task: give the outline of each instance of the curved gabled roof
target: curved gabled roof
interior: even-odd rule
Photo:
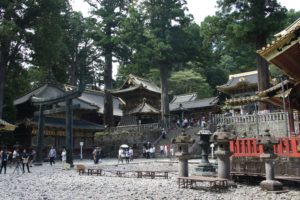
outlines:
[[[135,108],[129,111],[127,114],[130,115],[147,114],[156,114],[156,115],[160,114],[160,111],[157,109],[153,107],[144,100],[142,104],[139,105]]]
[[[138,88],[141,87],[147,90],[157,93],[161,94],[161,88],[160,88],[155,84],[152,81],[139,77],[132,74],[130,74],[127,79],[119,90],[112,91],[112,93],[116,93],[125,92],[129,90],[130,91]]]

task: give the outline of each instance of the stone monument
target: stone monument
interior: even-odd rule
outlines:
[[[209,164],[208,155],[208,150],[210,146],[210,142],[211,132],[207,129],[201,129],[200,131],[195,134],[198,135],[199,135],[200,139],[199,143],[201,150],[201,159],[200,163],[195,170],[197,174],[207,176],[211,176],[215,174],[215,168],[210,162]]]
[[[270,191],[275,191],[282,190],[283,188],[282,183],[274,179],[275,175],[274,174],[274,160],[277,156],[274,152],[274,144],[277,144],[278,142],[275,138],[270,136],[269,130],[266,130],[264,136],[258,139],[258,144],[262,144],[263,146],[264,153],[260,155],[260,157],[265,163],[266,180],[262,181],[260,184],[261,188]]]
[[[219,123],[217,126],[217,130],[212,136],[212,141],[217,145],[217,149],[215,153],[218,159],[218,176],[219,178],[230,179],[230,154],[231,156],[229,145],[230,139],[232,139],[230,133],[225,131],[225,125],[222,125],[222,127]]]
[[[186,134],[183,128],[182,133],[182,134],[173,139],[172,142],[173,143],[177,145],[177,151],[175,154],[175,155],[179,160],[179,176],[184,177],[188,177],[188,161],[191,155],[190,156],[189,149],[189,144],[193,143],[195,141],[191,138],[190,134],[188,137]]]

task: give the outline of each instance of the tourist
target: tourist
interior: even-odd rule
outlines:
[[[55,147],[54,149],[53,145],[49,152],[48,156],[50,161],[50,165],[52,166],[52,163],[55,164],[56,152]]]
[[[174,153],[175,149],[174,151],[174,146],[173,143],[170,147],[170,155],[172,158],[175,154]]]
[[[150,149],[150,157],[153,158],[155,157],[155,147],[153,145]]]
[[[149,159],[150,157],[150,148],[147,148],[146,151],[146,158]]]
[[[21,155],[22,165],[23,173],[25,173],[25,165],[26,165],[28,172],[29,173],[30,173],[29,166],[29,155],[26,150],[27,149],[24,149],[22,154]]]
[[[164,154],[164,145],[160,145],[160,155],[163,156]]]
[[[164,148],[164,156],[167,157],[168,157],[168,147],[165,143]]]
[[[4,169],[4,174],[6,174],[6,168],[9,154],[6,149],[5,150],[0,152],[1,166],[0,171],[0,175],[2,172],[3,167]]]
[[[65,169],[66,159],[66,154],[67,156],[66,150],[64,147],[61,154],[62,161],[62,165],[63,169]]]
[[[162,139],[165,139],[166,137],[166,132],[164,128],[163,127],[161,133]]]
[[[131,147],[129,150],[129,157],[130,161],[133,161],[133,149]]]
[[[94,165],[95,164],[97,164],[97,147],[95,147],[92,154],[93,154]]]
[[[186,117],[183,121],[183,125],[182,123],[183,127],[183,128],[187,128],[188,126],[188,119]]]
[[[123,149],[121,148],[119,148],[118,155],[118,163],[121,161],[123,164]]]

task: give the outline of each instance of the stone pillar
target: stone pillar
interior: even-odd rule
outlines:
[[[182,177],[188,177],[189,172],[188,167],[188,157],[179,157],[179,176]]]
[[[188,150],[189,148],[189,144],[193,143],[194,142],[191,137],[192,136],[187,136],[184,131],[183,129],[182,131],[182,135],[177,136],[176,138],[171,141],[176,144],[177,144],[177,148],[178,152],[175,153],[175,155],[179,160],[179,176],[184,177],[188,177],[189,172],[188,171],[188,161],[190,157],[190,154]]]
[[[278,156],[274,154],[274,144],[278,143],[278,141],[274,138],[272,138],[269,132],[269,130],[266,130],[264,137],[263,137],[258,140],[258,144],[262,144],[263,146],[264,152],[260,157],[265,163],[266,180],[262,181],[260,184],[261,188],[269,191],[273,191],[282,190],[283,188],[282,183],[274,179],[275,178],[274,167],[274,159]]]
[[[39,115],[38,128],[37,141],[36,158],[34,165],[42,165],[43,161],[43,147],[44,131],[44,127],[45,119],[43,111],[44,113],[44,106],[40,105]]]
[[[73,116],[71,105],[72,107],[72,100],[70,99],[69,98],[66,102],[66,138],[66,161],[69,165],[70,163],[70,167],[74,167],[73,162],[73,118],[72,120]]]
[[[225,126],[218,125],[218,127],[217,131],[213,134],[212,139],[217,146],[218,148],[215,154],[217,156],[218,164],[218,176],[219,178],[230,179],[230,155],[231,155],[229,147],[229,142],[231,138],[230,133],[225,131]]]

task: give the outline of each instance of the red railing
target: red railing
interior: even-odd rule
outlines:
[[[233,157],[258,157],[262,154],[264,153],[263,147],[261,144],[257,144],[257,139],[255,138],[241,138],[234,140],[230,141],[230,150],[232,154]],[[281,157],[300,158],[300,136],[292,136],[294,137],[286,138],[279,138],[279,143],[274,145],[274,153]]]

